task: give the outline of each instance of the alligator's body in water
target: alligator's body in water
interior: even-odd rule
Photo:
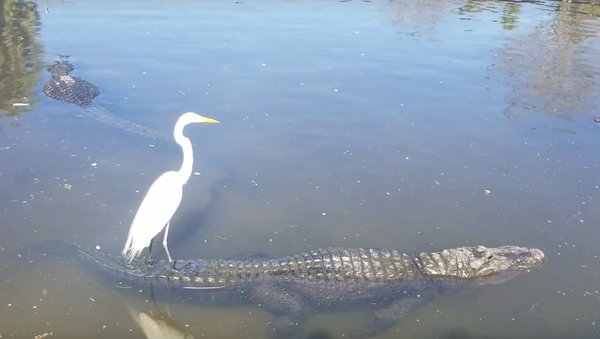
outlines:
[[[87,115],[107,124],[121,129],[134,134],[167,141],[174,141],[169,136],[163,133],[124,119],[117,116],[111,113],[105,108],[93,103],[93,99],[100,95],[100,90],[93,84],[81,78],[70,76],[69,73],[74,70],[74,66],[63,56],[47,69],[52,76],[44,85],[43,91],[48,97],[65,102],[74,104],[82,108]]]
[[[436,297],[449,292],[468,291],[485,285],[501,283],[545,264],[546,258],[540,249],[511,246],[488,248],[481,246],[450,249],[434,253],[422,253],[416,256],[386,250],[329,248],[314,250],[285,258],[273,259],[260,254],[234,260],[177,260],[175,270],[167,261],[157,261],[148,266],[143,259],[135,259],[130,265],[120,256],[113,256],[97,250],[88,250],[62,240],[49,240],[42,248],[45,253],[56,250],[84,262],[83,267],[91,268],[95,276],[121,287],[132,287],[132,291],[149,290],[150,285],[158,294],[168,292],[172,301],[220,306],[248,304],[262,307],[276,315],[268,332],[270,337],[293,338],[302,335],[301,324],[312,311],[370,305],[378,308],[366,326],[348,336],[367,337],[385,332],[420,307],[429,303]]]

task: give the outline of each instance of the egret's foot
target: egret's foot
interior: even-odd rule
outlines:
[[[146,262],[147,267],[151,267],[155,265],[157,261],[156,259],[147,259],[149,258],[145,259],[145,264]]]
[[[191,263],[187,263],[181,267],[177,268],[176,266],[177,262],[177,260],[173,260],[175,261],[172,261],[172,269],[176,271],[180,271],[191,265]]]

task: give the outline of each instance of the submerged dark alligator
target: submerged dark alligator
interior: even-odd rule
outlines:
[[[50,251],[58,251],[85,263],[82,267],[92,269],[94,276],[122,287],[135,287],[128,289],[137,293],[143,288],[168,294],[171,301],[219,306],[248,304],[262,307],[276,315],[268,332],[269,337],[284,338],[302,338],[301,325],[311,311],[372,305],[377,308],[365,327],[346,336],[353,337],[369,337],[385,332],[415,311],[445,293],[467,291],[490,284],[503,282],[546,264],[545,254],[540,249],[511,246],[488,248],[481,246],[457,248],[414,256],[384,249],[351,249],[335,248],[319,249],[275,260],[259,254],[241,259],[177,260],[175,270],[169,262],[160,260],[147,265],[143,259],[135,259],[130,265],[120,256],[113,256],[97,250],[88,250],[68,242],[52,239],[39,248],[46,254]]]
[[[131,133],[162,140],[169,141],[174,141],[169,136],[163,133],[121,118],[111,113],[106,109],[93,103],[93,99],[97,97],[100,93],[99,89],[91,83],[83,79],[68,75],[75,67],[69,62],[67,56],[61,56],[59,61],[57,61],[46,69],[53,75],[44,85],[43,91],[48,97],[65,102],[75,104],[80,107],[82,107],[87,115],[107,124],[121,129]]]

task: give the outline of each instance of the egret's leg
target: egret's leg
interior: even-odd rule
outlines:
[[[154,262],[151,259],[151,254],[153,243],[153,239],[155,238],[152,238],[150,242],[148,256],[145,261],[148,267],[149,266]]]
[[[163,244],[163,245],[165,249],[170,263],[172,263],[174,267],[175,265],[175,264],[171,258],[168,247],[168,243],[167,241],[170,224],[170,221],[169,221],[166,226],[164,235]]]
[[[153,245],[153,239],[155,238],[152,238],[149,245],[148,258],[149,260],[151,256],[151,253]]]

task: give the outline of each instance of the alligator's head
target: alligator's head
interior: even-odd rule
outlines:
[[[511,246],[505,246],[493,248],[487,248],[482,246],[450,249],[435,253],[421,253],[415,261],[423,273],[429,276],[452,281],[461,281],[470,282],[476,285],[497,284],[511,279],[536,268],[542,267],[546,261],[546,256],[540,249]]]
[[[72,64],[65,60],[60,60],[62,61],[55,61],[55,63],[47,68],[47,70],[51,73],[53,77],[59,77],[68,75],[68,73],[74,70],[74,66]]]

